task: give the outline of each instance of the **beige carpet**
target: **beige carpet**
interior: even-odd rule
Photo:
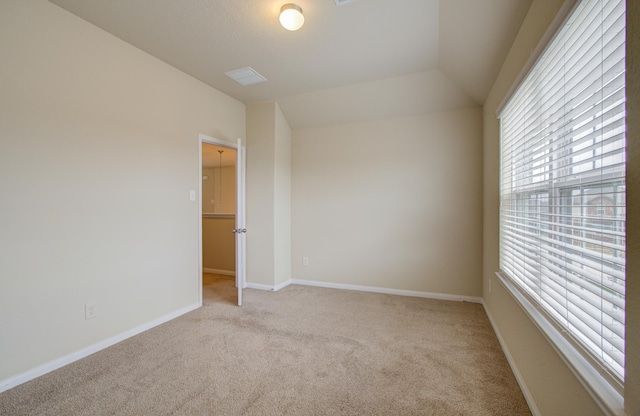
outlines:
[[[204,307],[49,374],[0,394],[0,415],[510,415],[529,415],[530,411],[501,350],[481,305],[301,286],[290,286],[278,292],[245,290],[245,306],[237,308],[233,280],[223,276],[205,275]]]

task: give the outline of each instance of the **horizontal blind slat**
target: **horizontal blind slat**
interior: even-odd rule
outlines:
[[[501,138],[500,191],[500,268],[570,333],[622,379],[624,374],[626,217],[625,176],[626,153],[625,90],[625,5],[623,0],[581,1],[501,112]]]

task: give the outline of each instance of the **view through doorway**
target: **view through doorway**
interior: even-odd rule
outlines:
[[[236,167],[236,149],[202,141],[201,146],[201,202],[202,214],[201,241],[202,277],[203,291],[218,290],[222,287],[228,286],[235,289],[236,261],[236,244],[235,240],[237,188]],[[228,295],[220,298],[228,300]]]

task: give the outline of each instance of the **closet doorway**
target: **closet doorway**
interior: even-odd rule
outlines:
[[[239,306],[242,302],[242,289],[244,285],[244,214],[244,196],[242,146],[201,135],[200,142],[200,254],[202,277],[201,297],[204,290],[218,290],[213,296],[221,301],[236,302],[235,295]],[[237,287],[237,295],[233,292]],[[207,291],[207,296],[213,295]],[[230,300],[230,294],[235,299]]]

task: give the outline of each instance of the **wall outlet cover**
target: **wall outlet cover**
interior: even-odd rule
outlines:
[[[96,307],[94,303],[89,303],[85,304],[85,320],[87,320],[92,319],[96,317]]]

